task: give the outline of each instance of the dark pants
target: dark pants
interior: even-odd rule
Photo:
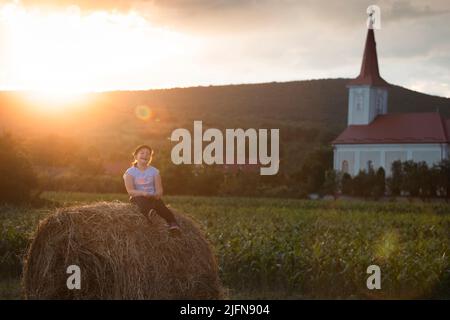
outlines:
[[[135,197],[130,197],[130,202],[137,205],[139,209],[142,214],[147,215],[151,209],[155,209],[157,214],[164,219],[169,223],[177,223],[173,214],[166,206],[162,200],[148,197],[140,196]]]

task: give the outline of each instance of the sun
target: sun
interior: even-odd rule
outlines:
[[[167,66],[166,72],[171,72],[171,61],[177,61],[192,48],[192,41],[186,36],[167,29],[154,27],[150,22],[136,12],[130,11],[126,13],[101,11],[82,12],[77,6],[71,6],[61,9],[44,9],[24,7],[17,2],[0,6],[0,31],[4,36],[2,42],[2,58],[6,61],[3,72],[6,76],[7,89],[32,91],[34,97],[45,100],[62,101],[74,99],[81,93],[125,89],[149,89],[147,83],[165,75],[152,70],[161,70],[162,65]]]
[[[88,96],[87,92],[81,92],[58,90],[47,90],[41,89],[43,90],[25,91],[27,92],[22,91],[22,96],[30,103],[39,106],[42,110],[54,112],[58,110],[65,111],[65,112],[72,108],[85,102]],[[65,110],[61,110],[62,107]]]

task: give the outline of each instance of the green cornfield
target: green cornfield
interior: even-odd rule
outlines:
[[[228,289],[230,298],[273,299],[419,299],[423,298],[450,299],[450,205],[442,202],[419,202],[326,201],[242,198],[181,197],[166,197],[165,201],[173,207],[191,216],[201,223],[215,249],[220,268],[220,275],[224,286]],[[38,208],[0,206],[0,299],[21,299],[20,280],[23,254],[39,220],[54,211],[56,207],[97,201],[128,200],[125,194],[45,193],[44,198],[54,201],[54,205]],[[371,265],[378,265],[381,271],[381,289],[369,290],[366,283],[368,277],[367,268]]]

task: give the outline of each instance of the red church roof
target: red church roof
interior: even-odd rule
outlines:
[[[369,125],[349,125],[331,144],[384,144],[407,143],[449,143],[450,123],[450,119],[445,119],[438,113],[416,113],[392,114],[378,115]]]
[[[381,87],[386,87],[390,85],[380,76],[379,71],[377,55],[375,38],[373,29],[368,29],[365,46],[362,64],[359,76],[355,79],[351,80],[348,85],[371,85]]]

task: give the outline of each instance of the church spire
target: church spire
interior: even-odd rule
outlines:
[[[364,52],[363,59],[359,76],[348,83],[349,92],[348,109],[348,125],[369,125],[378,115],[387,114],[388,87],[391,86],[380,76],[379,71],[377,57],[376,45],[372,20],[370,20],[368,25],[369,29],[367,35]]]
[[[360,73],[358,77],[350,81],[349,85],[367,85],[381,87],[386,87],[390,85],[380,76],[379,71],[375,38],[373,29],[370,25],[367,34],[364,52]]]

